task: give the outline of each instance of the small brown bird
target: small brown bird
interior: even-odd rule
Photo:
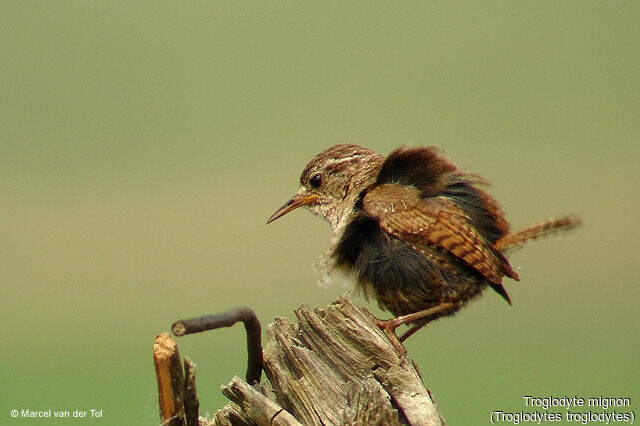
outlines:
[[[378,320],[378,325],[385,330],[396,346],[402,348],[394,332],[399,325],[412,323],[412,327],[399,339],[404,340],[428,322],[445,315],[452,315],[489,286],[510,303],[510,299],[502,283],[503,276],[518,280],[518,276],[503,253],[527,241],[549,233],[572,228],[582,223],[578,217],[570,216],[540,222],[512,234],[503,212],[496,201],[480,187],[486,183],[480,176],[462,171],[449,161],[434,147],[399,148],[386,157],[358,145],[345,144],[334,146],[320,153],[307,164],[300,177],[300,187],[296,194],[269,218],[267,224],[302,205],[329,222],[332,230],[331,246],[318,263],[325,278],[337,269],[355,276],[356,287],[362,290],[367,298],[373,296],[382,307],[397,317],[390,320]]]

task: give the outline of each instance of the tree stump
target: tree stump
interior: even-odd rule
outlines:
[[[209,419],[200,417],[199,424],[204,425],[408,425],[441,426],[445,423],[430,392],[425,388],[417,368],[409,358],[398,353],[387,337],[373,321],[371,314],[358,308],[346,297],[342,296],[324,309],[311,309],[303,305],[295,311],[298,321],[297,325],[284,318],[278,318],[266,328],[265,346],[263,351],[264,367],[267,382],[251,385],[236,376],[228,385],[222,386],[222,392],[232,401]]]

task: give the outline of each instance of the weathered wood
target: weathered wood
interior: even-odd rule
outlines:
[[[184,360],[185,387],[184,388],[184,402],[185,420],[187,426],[199,426],[199,402],[197,395],[195,372],[195,364],[187,356]]]
[[[274,401],[266,396],[258,390],[236,376],[228,385],[221,388],[224,395],[237,404],[239,411],[246,415],[253,424],[262,425],[291,426],[303,426],[291,414],[287,412]]]
[[[184,425],[184,414],[183,395],[184,381],[180,358],[177,346],[174,340],[170,337],[168,333],[162,333],[157,335],[155,343],[153,347],[154,361],[158,385],[160,412],[163,425],[174,426],[180,426]]]
[[[280,317],[267,327],[264,354],[264,370],[273,391],[266,386],[251,386],[236,377],[223,391],[233,402],[217,412],[211,424],[222,425],[302,424],[307,425],[406,425],[443,426],[444,422],[433,399],[425,387],[415,366],[410,359],[398,353],[386,336],[373,321],[369,313],[358,308],[344,296],[324,309],[313,309],[303,306],[296,310],[298,325]]]

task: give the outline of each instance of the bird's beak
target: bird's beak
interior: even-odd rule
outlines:
[[[299,207],[313,203],[318,197],[316,194],[299,193],[297,194],[276,211],[267,221],[267,224],[275,220],[293,210]]]

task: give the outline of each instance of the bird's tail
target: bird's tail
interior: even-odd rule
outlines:
[[[558,218],[550,219],[533,224],[515,232],[507,235],[494,242],[494,246],[503,253],[513,251],[519,248],[528,241],[533,240],[556,233],[570,230],[582,224],[582,220],[577,215],[569,215]]]

